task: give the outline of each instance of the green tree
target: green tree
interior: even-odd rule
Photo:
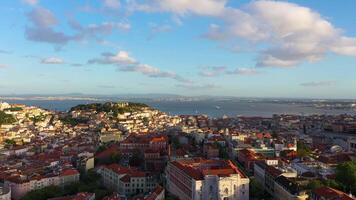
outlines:
[[[311,151],[311,150],[305,143],[298,141],[297,144],[297,153],[298,157],[306,157],[310,155]]]
[[[313,190],[317,189],[321,187],[324,187],[325,185],[322,181],[318,180],[313,180],[309,182],[307,186],[308,189]]]
[[[350,161],[351,162],[347,162],[339,164],[336,168],[336,181],[339,182],[344,189],[345,192],[351,192],[354,194],[356,194],[356,162]]]
[[[13,112],[17,111],[21,111],[24,110],[20,107],[15,107],[11,108],[7,108],[3,110],[5,111],[9,111]]]
[[[22,200],[45,200],[49,198],[57,197],[61,195],[61,190],[59,187],[55,186],[50,186],[37,190],[33,190],[24,195],[21,199]]]
[[[98,147],[96,151],[96,153],[99,153],[104,151],[108,148],[104,145],[102,145]]]
[[[16,122],[16,120],[13,115],[9,114],[4,113],[6,112],[0,111],[0,125],[7,124],[14,124],[12,123]]]
[[[10,145],[14,145],[17,143],[13,140],[11,139],[7,139],[3,142],[5,142],[5,144]]]

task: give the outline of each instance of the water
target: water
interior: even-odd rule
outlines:
[[[306,115],[317,114],[326,114],[335,115],[348,113],[347,114],[356,115],[356,111],[350,110],[337,110],[321,109],[299,104],[284,103],[262,102],[253,102],[233,100],[210,100],[188,101],[157,101],[144,99],[146,100],[135,100],[140,102],[145,103],[152,107],[172,115],[206,114],[212,117],[221,117],[225,115],[230,116],[255,116],[270,117],[274,114],[302,114]],[[81,104],[93,103],[99,101],[77,100],[5,100],[9,103],[17,103],[41,107],[47,109],[59,111],[67,111],[72,107]]]

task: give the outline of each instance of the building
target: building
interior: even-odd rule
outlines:
[[[327,187],[322,187],[317,189],[316,189],[312,192],[310,196],[310,200],[354,200],[355,198],[341,191],[337,190],[333,188]]]
[[[265,186],[266,168],[269,166],[277,166],[278,164],[278,160],[276,160],[276,163],[274,160],[270,160],[274,162],[270,162],[269,160],[263,160],[259,161],[256,161],[254,164],[254,176],[257,182],[258,181],[263,186]]]
[[[73,157],[72,160],[73,165],[78,169],[85,172],[89,170],[94,168],[94,154],[89,152],[83,152],[79,154],[78,155]]]
[[[179,197],[182,200],[203,200],[207,199],[216,200],[221,199],[226,200],[230,199],[249,200],[249,178],[241,172],[231,161],[225,160],[209,160],[198,158],[194,159],[187,159],[169,162],[166,169],[167,183],[167,190],[174,195]]]
[[[121,195],[129,196],[140,193],[145,193],[151,191],[155,188],[157,184],[154,178],[144,172],[140,171],[136,168],[124,167],[117,164],[112,164],[110,165],[104,166],[98,171],[101,176],[104,186],[117,192]]]
[[[166,150],[168,146],[168,137],[165,135],[160,135],[148,134],[144,135],[130,134],[125,140],[120,143],[120,150],[139,150],[144,151],[148,149],[157,150]]]
[[[348,141],[349,151],[356,152],[356,138],[352,137],[354,138],[349,138]]]
[[[163,187],[159,185],[158,185],[153,192],[144,198],[144,200],[164,200],[165,198],[165,191]]]
[[[254,151],[247,149],[241,149],[243,150],[239,150],[237,156],[238,161],[242,164],[246,171],[253,172],[254,166],[254,162],[261,160],[264,160],[265,158],[262,154],[254,152]]]
[[[102,132],[104,133],[100,133],[99,137],[99,141],[102,143],[115,142],[115,141],[118,142],[122,140],[122,133],[120,132]]]
[[[0,200],[11,200],[11,188],[3,184],[0,184]]]
[[[298,175],[302,175],[305,173],[313,173],[324,178],[335,173],[333,167],[331,167],[324,163],[317,161],[307,161],[297,160],[299,161],[294,161],[291,163],[291,167],[297,171]]]
[[[5,179],[5,185],[9,186],[11,191],[11,195],[12,199],[18,200],[22,197],[27,193],[33,190],[41,189],[52,185],[59,186],[64,186],[79,181],[79,172],[74,169],[65,169],[58,175],[53,174],[43,175],[36,174],[30,175],[16,175],[9,177]]]
[[[70,184],[72,183],[79,182],[80,174],[77,170],[73,169],[66,169],[61,172],[59,177],[60,183],[61,186],[65,186]]]
[[[204,154],[208,159],[215,158],[219,158],[219,147],[217,145],[213,144],[204,144],[203,149]]]
[[[275,200],[304,200],[308,199],[308,195],[306,192],[305,186],[308,184],[308,181],[296,178],[288,178],[284,176],[280,176],[275,179],[274,193],[273,194]]]
[[[254,176],[256,180],[260,183],[269,194],[274,195],[275,191],[275,185],[276,179],[280,176],[288,177],[292,178],[297,177],[297,172],[293,169],[288,166],[284,166],[283,163],[279,163],[278,160],[271,159],[271,160],[256,161],[254,164]]]
[[[33,190],[40,189],[53,185],[59,185],[60,181],[58,176],[49,176],[45,177],[37,176],[27,177],[29,178],[23,177],[19,177],[15,176],[17,177],[11,177],[5,180],[5,185],[9,185],[11,189],[11,195],[12,199],[17,200],[21,198],[27,193]]]

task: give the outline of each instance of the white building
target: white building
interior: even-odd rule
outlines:
[[[241,200],[249,200],[249,178],[241,172],[231,161],[221,160],[207,160],[198,158],[196,159],[187,159],[170,162],[166,168],[167,182],[167,190],[174,195],[178,196],[182,200],[232,200],[236,199]]]
[[[60,175],[51,175],[47,176],[35,175],[30,176],[20,175],[10,177],[6,179],[5,180],[5,185],[9,186],[11,190],[11,195],[12,199],[16,200],[20,199],[27,193],[33,190],[36,190],[44,188],[50,186],[54,185],[57,186],[64,186],[79,181],[79,173],[77,170],[71,169],[66,169],[61,172]]]
[[[117,192],[122,195],[124,195],[127,197],[139,193],[144,193],[152,191],[157,185],[156,181],[154,180],[152,176],[149,176],[145,173],[134,168],[129,168],[121,166],[117,164],[113,164],[106,166],[104,166],[98,171],[102,178],[103,183],[105,187],[113,190]]]

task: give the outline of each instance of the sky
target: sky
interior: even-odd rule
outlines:
[[[356,15],[354,11],[356,4],[355,0],[332,1],[318,0],[297,0],[283,1],[261,0],[252,1],[242,0],[44,0],[2,0],[0,7],[1,16],[0,21],[0,94],[66,94],[75,93],[108,95],[123,94],[147,94],[151,93],[176,94],[191,96],[204,95],[248,97],[344,98],[356,99]]]

